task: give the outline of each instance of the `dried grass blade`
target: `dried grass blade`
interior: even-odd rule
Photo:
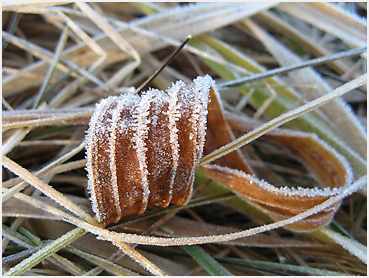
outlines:
[[[340,99],[335,99],[326,105],[320,108],[327,116],[332,124],[338,129],[340,134],[344,137],[345,142],[348,142],[351,148],[355,149],[364,159],[366,156],[366,137],[363,128],[349,107]],[[294,53],[285,47],[256,24],[249,20],[244,20],[243,22],[259,39],[267,48],[283,67],[301,63],[301,59]],[[306,68],[291,72],[289,74],[294,81],[303,86],[309,86],[314,83],[314,90],[306,93],[309,99],[324,95],[331,91],[332,89],[326,81],[322,78],[311,68]],[[340,117],[337,117],[337,111],[340,111]]]
[[[2,111],[2,126],[3,130],[8,129],[18,128],[25,127],[53,126],[62,125],[87,125],[94,110],[94,108],[80,108],[76,109],[65,109],[43,110],[24,110]]]
[[[221,83],[218,84],[218,88],[225,87],[229,87],[236,86],[255,81],[280,74],[287,73],[296,70],[325,63],[330,61],[347,57],[362,54],[366,52],[368,48],[364,47],[362,48],[354,49],[333,54],[321,57],[316,58],[302,62],[297,61],[296,60],[297,64],[292,64],[270,70],[252,75]],[[246,25],[252,21],[245,20]],[[277,54],[276,56],[279,58]]]
[[[28,13],[32,13],[34,9],[35,10],[46,8],[49,6],[56,5],[66,5],[70,3],[71,2],[41,2],[25,3],[27,2],[13,4],[10,2],[8,3],[3,3],[2,9],[3,13],[5,11],[12,12],[10,11],[16,12],[23,13],[21,12]]]
[[[76,215],[87,221],[91,223],[95,223],[97,221],[94,219],[77,205],[68,199],[49,185],[48,185],[43,182],[38,178],[16,163],[5,156],[2,156],[2,162],[4,166],[35,187],[48,196],[53,200],[60,204]]]
[[[326,3],[291,3],[285,4],[283,3],[278,6],[285,11],[327,32],[336,36],[352,47],[361,47],[366,46],[367,39],[366,36],[366,23],[361,19],[347,11],[343,11],[334,4]]]
[[[83,12],[94,22],[107,34],[110,39],[112,39],[121,50],[125,52],[135,59],[137,63],[137,66],[140,62],[140,57],[137,51],[129,44],[127,42],[123,37],[114,30],[112,26],[108,23],[104,17],[103,17],[93,9],[86,3],[77,3],[78,6],[81,10]]]
[[[37,219],[42,219],[57,220],[59,221],[63,219],[63,215],[59,215],[52,212],[50,212],[42,207],[45,205],[61,210],[62,208],[53,201],[47,197],[28,197],[33,199],[33,201],[37,202],[42,205],[37,206],[25,202],[21,199],[16,198],[12,198],[4,202],[2,208],[2,217],[17,217]],[[87,210],[91,209],[90,208],[89,203],[85,198],[71,198],[74,202],[82,207]]]
[[[53,53],[37,45],[26,40],[16,36],[8,33],[4,31],[2,31],[2,37],[9,42],[22,49],[41,59],[48,63],[52,63],[52,59],[54,55]],[[57,63],[57,68],[62,71],[67,72],[68,72],[68,68],[64,65],[60,63]]]
[[[60,173],[60,171],[52,172],[57,166],[58,165],[63,163],[67,160],[72,157],[79,152],[84,149],[85,145],[85,143],[83,142],[75,148],[71,150],[67,153],[60,157],[56,160],[47,165],[42,169],[38,171],[38,172],[34,174],[39,177],[44,175],[47,173],[51,175],[52,174]],[[15,184],[21,180],[20,178],[18,179],[14,179],[3,182],[3,192],[5,190],[4,189],[13,186],[12,188],[2,195],[2,202],[6,201],[9,198],[16,192],[18,192],[27,186],[27,182],[21,182],[17,185]],[[65,169],[66,165],[62,165],[63,171],[67,171],[72,169],[74,169],[69,166],[66,166],[70,168]],[[73,166],[79,167],[78,164],[81,161],[77,162],[79,161],[75,162],[71,162]]]
[[[69,17],[65,15],[62,11],[58,11],[57,13],[68,25],[73,32],[84,42],[97,54],[103,58],[102,60],[106,58],[106,53],[104,49],[100,47],[101,46],[95,42],[84,30],[76,23]]]
[[[122,250],[122,251],[133,259],[152,274],[160,276],[166,276],[166,273],[149,260],[140,253],[130,246],[122,241],[121,242],[112,240],[112,243]]]
[[[241,230],[235,228],[217,225],[190,220],[176,216],[173,217],[164,223],[165,225],[170,231],[171,236],[180,237],[198,236],[223,234],[236,232]],[[271,235],[262,235],[257,235],[238,239],[231,242],[227,242],[219,243],[226,245],[230,244],[236,246],[261,247],[310,247],[315,245],[315,244],[293,239],[276,238]],[[145,220],[141,220],[125,225],[124,228],[135,232],[140,233],[147,231],[151,226],[153,222],[149,219]],[[165,230],[158,229],[153,233],[158,236],[167,236],[168,232]]]
[[[228,25],[240,19],[254,14],[261,10],[267,9],[275,5],[275,3],[262,3],[245,5],[245,3],[207,3],[205,4],[188,5],[180,8],[174,9],[158,14],[153,14],[141,19],[130,22],[133,27],[138,27],[149,30],[159,35],[173,38],[181,41],[190,34],[194,36],[206,32]],[[141,33],[137,35],[134,31],[128,29],[129,27],[115,29],[140,55],[157,50],[169,44],[159,39],[150,37]],[[63,61],[67,60],[71,63],[80,65],[79,70],[83,67],[88,67],[96,58],[96,53],[85,45],[82,44],[68,48],[64,51],[62,57]],[[127,59],[127,54],[121,51],[117,45],[113,44],[106,34],[102,34],[94,39],[96,43],[106,50],[106,56],[107,58],[101,66],[103,67]],[[19,76],[10,76],[3,79],[3,93],[4,97],[21,92],[28,88],[38,86],[40,81],[26,78]],[[46,71],[47,65],[44,61],[40,61],[23,68],[29,73],[38,73],[42,74]]]
[[[44,219],[57,220],[61,220],[61,218],[54,215],[42,209],[34,207],[15,198],[12,198],[12,199],[5,201],[2,206],[2,216],[5,217],[20,217],[25,218]],[[43,200],[44,203],[47,200]],[[52,205],[54,204],[49,204]]]
[[[353,255],[357,257],[363,262],[367,265],[367,247],[355,240],[346,237],[342,235],[327,228],[325,228],[321,229],[321,231],[335,242],[339,244]]]
[[[86,3],[81,2],[77,4],[82,11],[94,22],[98,25],[101,30],[106,33],[109,38],[124,52],[128,54],[128,56],[132,57],[134,61],[129,63],[122,68],[119,72],[122,79],[132,72],[138,67],[141,62],[141,59],[139,54],[134,47],[133,47],[111,26],[105,18],[100,15]]]
[[[46,74],[45,78],[40,87],[34,103],[33,108],[37,108],[40,105],[42,98],[46,91],[47,86],[48,86],[51,79],[54,71],[59,62],[60,57],[63,50],[67,41],[69,34],[69,30],[68,26],[67,26],[62,33],[57,44],[55,51],[55,55],[54,55],[50,66]]]
[[[288,22],[268,11],[263,12],[258,14],[257,18],[268,24],[270,28],[274,29],[285,36],[291,37],[291,38],[299,43],[304,49],[308,49],[312,52],[315,57],[326,56],[332,54],[332,52],[321,44],[321,43],[313,38],[313,37],[302,30],[300,30],[290,22]],[[338,60],[333,60],[326,63],[337,72],[341,74],[349,70],[352,64]]]
[[[106,271],[114,275],[121,276],[137,276],[138,274],[131,271],[118,265],[103,258],[80,250],[74,247],[68,246],[65,249],[78,256],[81,257],[102,268]]]
[[[47,71],[48,63],[52,63],[54,55],[53,53],[37,45],[25,40],[15,36],[7,33],[3,31],[2,34],[5,39],[22,49],[42,59],[42,61],[38,61],[34,63],[23,68],[23,72],[30,73],[43,74]],[[65,73],[71,71],[71,75],[77,77],[79,76],[73,72],[76,71],[89,80],[93,82],[99,86],[107,90],[108,89],[103,82],[94,75],[85,70],[82,66],[78,66],[71,61],[64,58],[64,53],[63,56],[58,60],[59,62],[54,66],[60,71],[54,71],[55,78],[59,78]],[[5,97],[9,95],[7,95],[6,85],[8,81],[13,82],[12,86],[20,86],[26,89],[30,87],[24,87],[24,85],[38,86],[42,82],[36,78],[35,80],[27,78],[24,78],[24,76],[15,76],[13,75],[9,77],[3,79],[3,92]],[[43,64],[45,68],[41,71],[37,70],[37,65]],[[29,70],[36,67],[36,71]],[[26,81],[26,84],[21,83]],[[18,80],[20,77],[20,81]]]
[[[31,128],[30,127],[27,127],[16,130],[13,134],[12,134],[2,146],[2,155],[6,155],[12,151],[24,138],[31,130]]]

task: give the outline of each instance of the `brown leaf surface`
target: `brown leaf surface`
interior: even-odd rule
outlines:
[[[212,87],[209,93],[210,97],[210,102],[208,106],[207,129],[206,141],[204,148],[204,155],[208,154],[222,146],[227,144],[235,139],[230,127],[227,123],[224,117],[219,95],[217,91]],[[252,175],[253,171],[247,163],[238,149],[223,157],[216,160],[215,163],[219,165],[227,166],[232,168],[241,170]]]

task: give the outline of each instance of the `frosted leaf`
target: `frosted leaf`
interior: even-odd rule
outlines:
[[[218,165],[208,165],[210,164],[199,167],[206,175],[234,192],[239,196],[270,215],[275,220],[282,220],[299,214],[325,202],[329,198],[342,194],[344,188],[325,188],[324,190],[317,188],[310,189],[308,188],[290,188],[286,187],[280,188],[275,187],[264,181],[257,179],[255,176],[247,174],[241,171]],[[332,204],[318,213],[310,216],[303,220],[287,226],[287,228],[297,231],[311,231],[319,228],[329,223],[332,219],[341,201],[337,201]]]
[[[192,192],[192,185],[194,178],[195,169],[202,154],[205,137],[208,96],[210,88],[211,82],[205,82],[211,80],[211,77],[199,77],[192,83],[186,86],[182,81],[177,81],[168,91],[169,94],[176,95],[180,105],[179,110],[180,118],[177,122],[179,150],[178,166],[174,183],[175,185],[172,202],[178,204],[186,204]]]
[[[334,195],[340,194],[342,190],[341,188],[333,188],[325,187],[323,190],[317,187],[313,188],[293,187],[286,187],[288,186],[280,187],[276,187],[272,185],[264,180],[259,180],[256,176],[248,174],[242,171],[214,164],[215,165],[206,165],[202,167],[213,169],[217,169],[215,170],[226,172],[230,176],[232,175],[237,176],[252,183],[256,184],[261,188],[267,191],[272,192],[286,196],[298,196],[315,197],[319,196],[326,197],[330,197]]]
[[[122,104],[123,101],[122,98],[116,98],[115,100],[117,104],[113,112],[112,119],[109,141],[109,152],[110,164],[111,181],[112,193],[114,197],[117,216],[119,220],[121,217],[121,211],[119,193],[118,183],[117,176],[117,171],[118,171],[116,163],[116,149],[117,133],[119,132],[118,123],[119,122]]]
[[[147,147],[146,153],[149,187],[152,194],[150,194],[148,206],[158,205],[164,207],[170,204],[171,196],[171,186],[170,181],[174,171],[173,154],[173,150],[170,144],[170,138],[169,115],[167,112],[169,104],[169,97],[165,92],[157,90],[150,90],[141,97],[151,98],[150,105],[151,103],[148,117],[149,121],[147,125],[148,135],[146,143]]]
[[[117,147],[119,135],[123,132],[127,131],[131,127],[132,123],[129,117],[125,117],[122,123],[121,115],[124,109],[129,109],[134,108],[139,99],[137,95],[127,95],[122,95],[114,99],[116,106],[113,112],[112,118],[110,126],[109,143],[110,169],[111,177],[111,192],[114,197],[116,207],[117,217],[119,220],[122,216],[122,212],[120,192],[121,189],[118,180],[118,171],[122,171],[117,166]],[[126,203],[132,203],[133,201],[126,201]],[[130,198],[127,196],[127,200]]]
[[[199,135],[200,141],[198,147],[198,151],[201,155],[205,143],[206,127],[206,117],[208,113],[207,107],[209,100],[209,92],[211,86],[215,86],[215,82],[208,74],[203,77],[199,76],[194,81],[194,87],[195,93],[198,98],[196,102],[196,111],[199,115]]]
[[[142,206],[140,212],[141,214],[146,210],[149,196],[150,192],[149,186],[147,178],[148,174],[146,157],[146,153],[147,149],[146,144],[148,133],[147,126],[149,122],[148,115],[149,117],[149,112],[150,104],[153,98],[153,94],[143,94],[140,101],[138,106],[134,111],[132,116],[135,120],[136,126],[134,127],[135,133],[133,140],[135,142],[135,146],[139,163],[139,169],[142,176],[143,193],[142,198]]]
[[[196,78],[193,83],[188,85],[181,81],[176,82],[166,92],[154,89],[150,89],[141,95],[125,94],[118,97],[110,97],[97,104],[95,112],[90,121],[89,129],[86,136],[87,142],[86,150],[87,154],[88,188],[91,198],[92,206],[98,220],[105,225],[116,222],[122,217],[135,213],[143,213],[149,205],[167,206],[171,202],[178,204],[185,204],[191,195],[195,169],[201,156],[205,138],[208,97],[210,86],[215,85],[210,76]]]
[[[86,138],[87,144],[86,148],[87,156],[87,163],[86,168],[88,172],[88,189],[92,203],[92,208],[95,213],[97,218],[100,222],[104,222],[106,219],[106,215],[105,211],[111,211],[111,204],[115,202],[114,196],[107,194],[106,190],[104,190],[104,183],[109,183],[111,179],[111,175],[108,167],[109,167],[108,141],[111,123],[112,113],[114,105],[116,99],[113,97],[102,100],[101,103],[96,106],[95,112],[91,119],[88,132]],[[117,213],[113,212],[108,215],[113,218],[117,218]],[[110,125],[101,124],[107,121]],[[113,209],[115,212],[116,205],[113,205]],[[99,146],[105,146],[102,148]]]

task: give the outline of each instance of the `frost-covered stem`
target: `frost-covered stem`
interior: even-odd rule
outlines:
[[[112,243],[116,245],[118,247],[126,254],[131,258],[133,259],[152,274],[160,276],[166,276],[167,274],[162,270],[145,257],[143,256],[133,248],[127,244],[123,242],[116,242],[112,241]]]
[[[343,189],[339,194],[332,197],[320,204],[304,212],[287,219],[239,232],[217,235],[193,237],[171,238],[166,238],[150,236],[145,236],[133,234],[119,233],[105,229],[96,222],[93,224],[88,223],[66,213],[46,204],[43,204],[43,207],[52,214],[60,216],[65,221],[80,227],[93,234],[97,235],[100,239],[110,241],[116,244],[119,242],[124,242],[151,245],[164,246],[187,245],[210,243],[233,240],[240,238],[254,235],[285,226],[294,223],[319,212],[330,206],[338,201],[343,199],[363,187],[366,183],[367,176],[365,175],[352,184],[345,187]],[[19,193],[14,196],[34,206],[39,207],[35,202],[41,202],[28,196]]]
[[[81,228],[75,228],[56,240],[48,244],[40,250],[28,258],[22,261],[7,272],[3,275],[10,276],[16,276],[23,274],[23,273],[39,263],[44,259],[49,256],[56,252],[84,234],[85,234],[85,230]]]
[[[2,162],[4,166],[14,173],[49,197],[81,218],[90,223],[96,222],[92,217],[77,205],[71,201],[62,194],[43,182],[38,178],[16,163],[7,157],[3,155],[2,158]]]
[[[227,87],[238,86],[243,84],[252,82],[269,77],[290,72],[290,71],[299,69],[304,68],[310,66],[314,66],[338,59],[342,58],[357,55],[366,52],[367,48],[363,47],[364,48],[352,49],[347,51],[343,51],[338,53],[334,53],[334,54],[316,58],[296,64],[280,67],[260,73],[229,81],[218,84],[218,88],[221,87]]]
[[[322,228],[321,231],[330,238],[336,243],[339,244],[351,254],[357,257],[363,262],[367,265],[367,247],[359,242],[353,239],[351,239],[331,230],[327,228]]]
[[[188,245],[211,243],[224,241],[228,241],[240,238],[254,235],[285,226],[302,220],[321,211],[355,192],[364,186],[366,182],[367,176],[365,175],[352,184],[346,187],[337,195],[331,197],[322,203],[312,208],[292,217],[269,224],[249,229],[244,231],[227,234],[195,237],[167,238],[119,233],[102,229],[84,222],[79,223],[90,232],[97,235],[102,239],[116,242],[121,241],[140,244],[163,246]]]
[[[80,145],[70,151],[51,163],[46,166],[45,167],[34,174],[35,176],[40,177],[46,173],[49,172],[49,174],[53,174],[52,170],[57,168],[57,165],[60,165],[71,157],[72,157],[79,152],[85,147],[85,143],[83,141]],[[2,196],[2,202],[4,202],[11,197],[17,192],[19,192],[23,189],[28,185],[28,183],[23,181],[23,182],[17,184],[17,185],[13,186],[6,191]],[[64,166],[60,166],[63,167],[69,166],[72,164],[65,164]],[[3,183],[3,188],[6,188],[5,183]],[[80,163],[80,160],[79,162],[76,163]],[[7,186],[10,187],[11,185]],[[68,170],[63,170],[66,171]]]
[[[59,219],[78,226],[86,232],[97,231],[102,231],[103,234],[105,230],[109,233],[103,226],[96,222],[92,224],[88,223],[61,210],[38,200],[27,195],[20,193],[16,193],[14,197],[37,208],[42,209],[60,218]],[[115,240],[112,236],[109,239],[103,238],[110,241],[121,249],[123,253],[127,254],[131,258],[140,264],[149,271],[153,274],[158,275],[166,275],[164,272],[137,251],[122,241]],[[131,234],[124,234],[129,238]],[[94,233],[98,235],[100,233],[96,232]]]

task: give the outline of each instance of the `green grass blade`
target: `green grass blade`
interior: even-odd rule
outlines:
[[[76,248],[67,245],[66,250],[67,250],[99,266],[108,272],[118,276],[128,276],[137,275],[137,274],[122,267],[108,260],[80,250]]]
[[[3,237],[8,239],[15,243],[19,246],[21,246],[28,249],[23,251],[23,254],[18,253],[14,255],[10,255],[3,259],[3,264],[7,261],[11,261],[17,257],[22,258],[31,254],[35,253],[45,246],[45,243],[39,238],[24,228],[20,227],[15,231],[8,227],[3,224]],[[81,267],[69,260],[59,255],[54,253],[48,259],[54,264],[58,266],[68,272],[74,275],[82,275],[85,270]]]
[[[28,258],[24,260],[12,268],[6,273],[3,275],[10,276],[17,276],[23,274],[23,273],[39,263],[47,257],[51,255],[72,242],[84,234],[85,230],[81,228],[76,228],[67,233],[44,247],[40,250]]]
[[[259,269],[261,268],[265,269],[269,269],[269,268],[282,270],[289,271],[293,272],[297,274],[303,274],[323,276],[344,276],[344,273],[332,271],[324,269],[319,269],[311,267],[308,267],[293,265],[277,263],[261,261],[250,260],[233,258],[218,258],[217,261],[245,267],[255,267]]]
[[[182,246],[183,249],[198,263],[210,274],[216,276],[232,276],[232,274],[221,265],[213,258],[208,254],[200,247],[196,245],[192,245],[194,246]]]

